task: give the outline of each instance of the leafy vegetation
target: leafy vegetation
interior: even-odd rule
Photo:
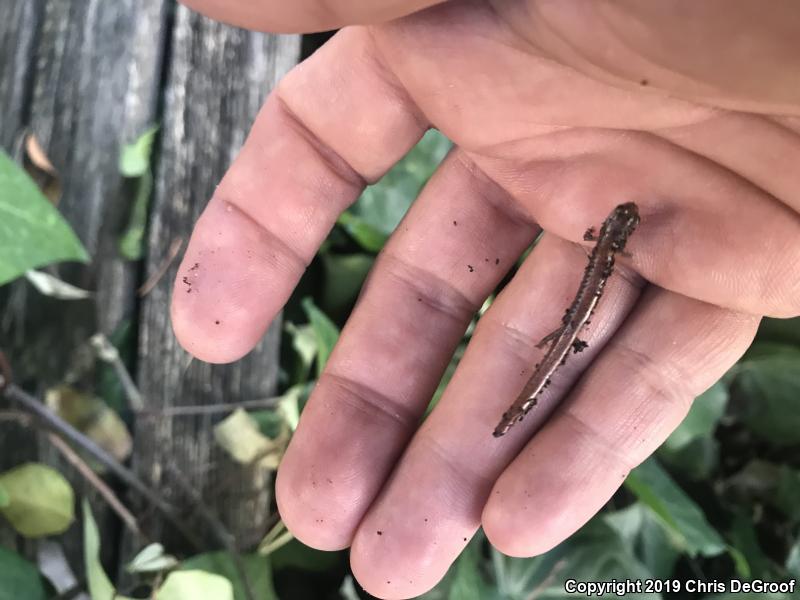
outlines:
[[[29,270],[58,261],[89,261],[88,254],[72,230],[24,171],[14,163],[10,157],[0,149],[0,286],[25,274]]]

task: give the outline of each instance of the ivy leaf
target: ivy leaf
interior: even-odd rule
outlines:
[[[386,236],[392,233],[452,145],[450,141],[437,130],[431,129],[423,137],[379,182],[365,189],[361,196],[353,206],[350,212],[361,219],[363,223],[370,226],[376,231]]]
[[[652,511],[675,543],[690,555],[715,556],[724,551],[726,546],[718,532],[710,525],[701,509],[671,478],[655,459],[651,458],[631,472],[625,482],[626,487],[632,491],[642,503]]]
[[[247,600],[246,587],[232,558],[228,552],[214,552],[195,556],[183,562],[182,569],[191,572],[204,572],[225,578],[231,585],[234,600]],[[272,578],[272,572],[269,559],[263,556],[250,554],[241,556],[242,566],[253,592],[253,600],[277,600],[277,596],[273,587]],[[182,596],[181,600],[192,598],[202,598],[211,600],[211,596],[201,594]],[[158,600],[162,600],[160,595]]]
[[[388,239],[388,235],[382,232],[359,216],[348,211],[344,211],[337,220],[337,224],[341,226],[363,249],[369,252],[377,253],[382,249]]]
[[[0,150],[0,285],[13,280],[30,270],[45,265],[62,261],[75,261],[88,262],[89,256],[73,231],[57,210],[50,204],[27,174],[13,162],[9,156]]]
[[[0,510],[16,531],[26,537],[33,538],[62,533],[68,528],[74,519],[74,493],[69,483],[59,472],[45,465],[37,463],[27,463],[0,475],[0,484],[6,491],[9,503]]]
[[[221,576],[199,570],[188,570],[186,571],[175,571],[169,574],[163,585],[157,592],[155,596],[156,600],[184,600],[196,598],[206,600],[234,600],[233,586],[229,580]]]
[[[10,497],[9,497],[8,493],[2,485],[0,485],[0,508],[3,508],[9,505],[10,501]]]
[[[302,306],[308,318],[316,336],[318,350],[317,359],[317,376],[320,376],[329,357],[339,337],[339,331],[335,324],[316,306],[310,298],[304,298],[302,301]]]
[[[92,600],[133,600],[117,594],[113,585],[101,565],[100,557],[101,543],[98,528],[88,501],[84,499],[82,503],[82,507],[84,526],[84,562],[89,592]]]
[[[0,546],[0,600],[45,600],[47,597],[42,577],[34,565],[12,551]]]
[[[725,411],[728,400],[728,391],[724,384],[718,382],[694,400],[690,410],[682,422],[663,444],[662,448],[668,451],[675,452],[687,445],[696,438],[708,436],[712,434]]]
[[[163,545],[156,543],[151,543],[140,551],[130,562],[126,567],[126,571],[130,573],[149,573],[169,570],[177,566],[179,561],[173,556],[166,554]]]
[[[771,344],[768,348],[764,343],[751,348],[750,357],[739,363],[739,372],[735,382],[735,390],[741,414],[742,421],[758,436],[776,445],[788,445],[800,442],[800,379],[797,375],[800,370],[800,350],[788,345]]]
[[[140,177],[149,171],[152,150],[156,134],[159,129],[159,125],[154,125],[149,128],[136,140],[131,144],[123,145],[120,153],[119,164],[119,171],[123,176],[133,178]]]

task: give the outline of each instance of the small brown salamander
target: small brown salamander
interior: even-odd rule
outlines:
[[[628,202],[616,207],[602,225],[599,235],[595,237],[592,227],[583,235],[586,241],[596,240],[576,296],[562,318],[562,325],[539,342],[536,348],[542,348],[552,343],[541,362],[537,364],[530,379],[511,407],[504,413],[493,434],[496,438],[504,435],[515,423],[519,421],[536,405],[538,396],[549,385],[556,370],[565,362],[570,350],[577,354],[587,347],[587,342],[578,339],[579,332],[589,321],[604,290],[607,281],[613,271],[616,253],[623,251],[628,239],[639,223],[640,219],[636,203]]]

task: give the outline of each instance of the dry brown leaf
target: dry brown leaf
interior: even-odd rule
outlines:
[[[52,164],[38,140],[34,134],[30,134],[26,137],[25,146],[26,154],[31,163],[40,170],[57,177],[57,172],[55,168]]]

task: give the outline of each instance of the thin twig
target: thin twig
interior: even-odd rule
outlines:
[[[0,411],[0,422],[16,422],[24,426],[29,426],[32,420],[32,417],[26,413],[19,411],[10,410],[8,411]]]
[[[197,550],[202,549],[202,545],[195,534],[175,513],[171,505],[156,492],[143,483],[134,473],[125,467],[92,440],[63,420],[35,398],[14,384],[10,384],[5,388],[4,395],[34,415],[48,427],[70,442],[82,449],[107,468],[129,486],[138,492],[152,504],[160,510],[166,517]]]
[[[253,410],[274,408],[282,398],[282,396],[277,396],[268,398],[249,400],[233,403],[206,405],[194,405],[167,407],[159,409],[142,409],[136,416],[149,417],[199,416],[222,413],[232,412],[238,409]]]
[[[225,526],[219,518],[203,501],[181,471],[169,460],[167,466],[168,471],[172,474],[184,493],[191,499],[201,516],[206,522],[215,536],[232,558],[234,565],[242,582],[247,600],[255,600],[254,591],[241,556],[236,545],[236,538]]]
[[[178,254],[183,244],[183,239],[179,237],[173,240],[167,252],[167,255],[158,268],[137,291],[138,295],[142,297],[146,296],[157,284],[164,275]]]
[[[108,339],[105,335],[99,333],[91,337],[90,342],[100,360],[111,364],[122,386],[127,398],[130,408],[135,412],[143,410],[145,405],[143,399],[130,374],[120,357],[117,349]]]
[[[134,516],[122,503],[113,491],[71,447],[57,434],[50,432],[47,439],[58,450],[68,462],[74,466],[81,474],[99,493],[130,530],[138,536],[144,537]]]

